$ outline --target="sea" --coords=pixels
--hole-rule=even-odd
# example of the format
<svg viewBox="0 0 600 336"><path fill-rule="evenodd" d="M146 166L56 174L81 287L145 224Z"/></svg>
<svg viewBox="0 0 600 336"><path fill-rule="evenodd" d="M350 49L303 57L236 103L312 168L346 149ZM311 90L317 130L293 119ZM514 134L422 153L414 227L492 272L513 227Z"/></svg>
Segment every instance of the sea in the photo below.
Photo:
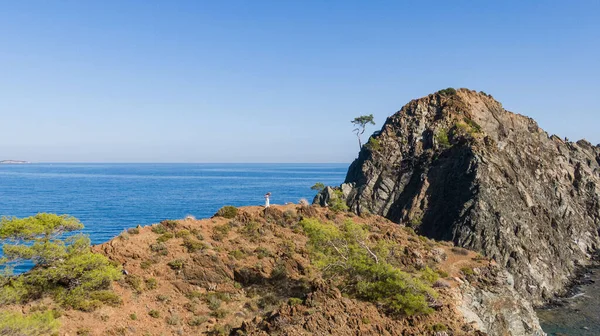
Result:
<svg viewBox="0 0 600 336"><path fill-rule="evenodd" d="M271 192L271 204L296 203L303 198L311 202L316 192L309 188L318 181L328 185L340 185L345 178L348 164L177 164L45 163L41 164L0 164L0 216L14 217L24 217L46 212L71 215L80 219L85 226L83 231L90 236L93 245L106 242L127 228L156 223L166 219L179 219L188 216L199 218L211 217L223 205L243 206L264 204L264 194ZM538 310L543 329L550 335L600 335L600 270L591 270L587 275L592 281L577 288L573 297L565 299L562 306Z"/></svg>
<svg viewBox="0 0 600 336"><path fill-rule="evenodd" d="M264 194L271 192L271 204L297 203L302 197L311 202L316 192L309 188L318 181L328 185L340 185L344 179L349 164L134 164L44 163L40 164L0 164L0 216L15 217L30 216L40 212L67 214L78 218L85 226L84 232L90 236L93 244L106 242L127 228L155 223L165 219L180 219L190 215L199 218L211 217L223 205L243 206L264 204Z"/></svg>

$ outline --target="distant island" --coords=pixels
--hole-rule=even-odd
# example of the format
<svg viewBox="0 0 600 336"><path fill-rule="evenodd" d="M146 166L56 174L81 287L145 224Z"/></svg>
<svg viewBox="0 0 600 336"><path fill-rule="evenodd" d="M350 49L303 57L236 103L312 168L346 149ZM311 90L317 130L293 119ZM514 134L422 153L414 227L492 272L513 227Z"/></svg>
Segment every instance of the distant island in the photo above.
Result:
<svg viewBox="0 0 600 336"><path fill-rule="evenodd" d="M31 162L20 160L0 160L0 164L28 164Z"/></svg>

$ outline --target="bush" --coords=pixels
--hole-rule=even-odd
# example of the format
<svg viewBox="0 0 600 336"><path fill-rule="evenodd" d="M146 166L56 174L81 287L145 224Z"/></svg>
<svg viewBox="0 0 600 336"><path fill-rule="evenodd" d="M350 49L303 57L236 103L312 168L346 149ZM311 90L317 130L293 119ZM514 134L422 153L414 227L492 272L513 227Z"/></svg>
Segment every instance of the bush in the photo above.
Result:
<svg viewBox="0 0 600 336"><path fill-rule="evenodd" d="M143 282L142 278L136 275L130 274L128 275L127 275L125 279L125 283L131 287L134 290L139 293L143 292L144 289Z"/></svg>
<svg viewBox="0 0 600 336"><path fill-rule="evenodd" d="M158 243L152 244L150 246L151 251L156 253L160 255L166 255L168 254L168 250L166 245L165 244L161 242L156 242Z"/></svg>
<svg viewBox="0 0 600 336"><path fill-rule="evenodd" d="M199 326L208 321L208 319L204 316L199 316L191 318L188 322L188 325L193 326Z"/></svg>
<svg viewBox="0 0 600 336"><path fill-rule="evenodd" d="M177 315L172 315L166 318L166 323L173 326L178 325L181 323L181 318Z"/></svg>
<svg viewBox="0 0 600 336"><path fill-rule="evenodd" d="M240 260L246 257L246 253L240 250L232 250L234 251L230 251L229 254L230 256L238 260Z"/></svg>
<svg viewBox="0 0 600 336"><path fill-rule="evenodd" d="M440 148L445 149L449 148L452 146L449 139L449 133L447 129L441 128L443 129L438 130L435 137L437 143Z"/></svg>
<svg viewBox="0 0 600 336"><path fill-rule="evenodd" d="M11 312L0 312L0 335L29 336L45 335L56 334L60 325L53 315L52 311L47 311L43 312L38 312L27 315L23 315L19 313Z"/></svg>
<svg viewBox="0 0 600 336"><path fill-rule="evenodd" d="M187 237L191 234L189 230L183 229L184 230L177 231L175 235L175 237L179 238L183 238Z"/></svg>
<svg viewBox="0 0 600 336"><path fill-rule="evenodd" d="M169 230L173 230L178 226L178 222L174 220L164 220L159 223L164 227Z"/></svg>
<svg viewBox="0 0 600 336"><path fill-rule="evenodd" d="M140 263L140 268L145 270L146 269L150 268L154 262L151 260L145 260Z"/></svg>
<svg viewBox="0 0 600 336"><path fill-rule="evenodd" d="M148 313L148 315L154 318L159 318L160 316L160 312L156 310L150 310Z"/></svg>
<svg viewBox="0 0 600 336"><path fill-rule="evenodd" d="M137 320L137 315L134 313L133 313L129 315L130 319L133 320Z"/></svg>
<svg viewBox="0 0 600 336"><path fill-rule="evenodd" d="M258 259L262 259L271 256L271 252L267 249L263 247L257 247L254 251L254 253L256 253Z"/></svg>
<svg viewBox="0 0 600 336"><path fill-rule="evenodd" d="M120 306L123 302L120 296L112 291L106 290L101 290L103 291L98 291L90 293L90 299L93 300L97 300L107 305L115 307Z"/></svg>
<svg viewBox="0 0 600 336"><path fill-rule="evenodd" d="M170 261L168 264L169 267L174 270L178 270L183 269L184 265L184 261L180 259L175 259L177 260Z"/></svg>
<svg viewBox="0 0 600 336"><path fill-rule="evenodd" d="M348 207L344 198L343 194L341 190L335 190L334 193L334 197L331 197L333 198L329 200L329 209L336 213L340 212L344 212L348 210Z"/></svg>
<svg viewBox="0 0 600 336"><path fill-rule="evenodd" d="M454 88L448 87L450 88L443 89L437 92L437 93L441 95L446 96L456 95L457 93L457 92Z"/></svg>
<svg viewBox="0 0 600 336"><path fill-rule="evenodd" d="M174 235L172 233L168 232L165 233L159 236L156 240L159 243L163 243L169 240L170 239L172 239Z"/></svg>
<svg viewBox="0 0 600 336"><path fill-rule="evenodd" d="M216 216L223 217L228 219L232 219L236 217L238 213L238 209L236 207L232 206L225 206L223 207L217 211Z"/></svg>
<svg viewBox="0 0 600 336"><path fill-rule="evenodd" d="M244 226L240 229L240 233L246 237L251 241L255 241L259 239L261 237L260 230L261 224L254 221L250 221L250 222L244 224Z"/></svg>
<svg viewBox="0 0 600 336"><path fill-rule="evenodd" d="M167 231L166 227L161 224L155 224L154 226L153 224L151 231L157 234L163 234L167 232Z"/></svg>
<svg viewBox="0 0 600 336"><path fill-rule="evenodd" d="M355 296L361 299L381 305L389 312L396 315L430 314L433 310L428 306L427 297L437 297L437 293L426 282L395 267L386 260L389 255L390 246L394 246L394 242L381 240L373 244L369 239L369 231L348 219L341 227L331 223L323 223L316 219L303 219L301 224L309 238L308 246L314 263L323 270L325 277L333 279L337 281L342 292Z"/></svg>
<svg viewBox="0 0 600 336"><path fill-rule="evenodd" d="M291 298L288 300L288 304L292 306L294 306L299 305L303 303L303 300L299 298Z"/></svg>
<svg viewBox="0 0 600 336"><path fill-rule="evenodd" d="M140 232L139 228L137 227L135 228L131 228L127 229L127 233L130 234L139 234Z"/></svg>
<svg viewBox="0 0 600 336"><path fill-rule="evenodd" d="M439 277L444 278L446 278L450 275L447 272L440 269L437 269L436 272L438 273Z"/></svg>
<svg viewBox="0 0 600 336"><path fill-rule="evenodd" d="M212 238L217 241L220 241L224 239L229 233L231 229L231 227L228 222L227 224L218 225L213 227L213 233Z"/></svg>
<svg viewBox="0 0 600 336"><path fill-rule="evenodd" d="M223 318L225 317L230 313L226 310L222 309L218 309L211 312L210 315L216 318Z"/></svg>
<svg viewBox="0 0 600 336"><path fill-rule="evenodd" d="M461 267L461 272L466 276L470 276L474 275L474 272L472 268L468 267L463 267L462 269Z"/></svg>
<svg viewBox="0 0 600 336"><path fill-rule="evenodd" d="M197 251L201 251L206 249L207 245L202 242L195 240L187 238L183 242L182 246L186 248L189 253L193 253Z"/></svg>
<svg viewBox="0 0 600 336"><path fill-rule="evenodd" d="M157 288L158 284L157 280L154 278L149 278L145 280L145 285L148 290L152 290Z"/></svg>
<svg viewBox="0 0 600 336"><path fill-rule="evenodd" d="M380 141L377 139L373 137L370 137L366 145L366 146L370 151L375 152L380 151L382 147Z"/></svg>

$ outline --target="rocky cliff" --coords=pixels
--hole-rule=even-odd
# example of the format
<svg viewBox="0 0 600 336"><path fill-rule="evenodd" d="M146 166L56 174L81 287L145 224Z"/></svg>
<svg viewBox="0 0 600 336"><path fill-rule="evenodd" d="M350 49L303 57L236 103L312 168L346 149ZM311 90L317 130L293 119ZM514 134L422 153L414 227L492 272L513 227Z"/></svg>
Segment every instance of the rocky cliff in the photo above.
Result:
<svg viewBox="0 0 600 336"><path fill-rule="evenodd" d="M563 290L580 266L587 264L599 246L600 210L600 148L584 140L573 143L547 134L530 118L507 111L489 95L465 89L447 89L410 102L387 120L380 131L373 134L349 169L345 183L340 187L350 207L357 214L372 213L382 215L395 222L404 224L431 238L451 241L492 258L512 274L516 290L535 304L540 304ZM321 203L334 196L328 189L314 200Z"/></svg>

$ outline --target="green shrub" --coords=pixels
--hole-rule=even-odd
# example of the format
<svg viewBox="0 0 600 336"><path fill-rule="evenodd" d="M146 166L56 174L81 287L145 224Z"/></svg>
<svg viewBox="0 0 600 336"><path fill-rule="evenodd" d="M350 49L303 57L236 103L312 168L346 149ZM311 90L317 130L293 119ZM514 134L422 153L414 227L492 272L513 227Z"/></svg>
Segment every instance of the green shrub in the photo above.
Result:
<svg viewBox="0 0 600 336"><path fill-rule="evenodd" d="M443 332L448 330L448 327L446 325L437 323L439 324L435 324L430 327L430 330L434 332Z"/></svg>
<svg viewBox="0 0 600 336"><path fill-rule="evenodd" d="M440 148L445 149L449 148L452 146L449 139L449 131L446 129L442 128L436 133L435 138L437 143Z"/></svg>
<svg viewBox="0 0 600 336"><path fill-rule="evenodd" d="M47 311L43 312L37 312L27 315L23 315L19 313L11 312L0 312L0 335L28 336L47 335L56 334L60 325L53 315L52 311Z"/></svg>
<svg viewBox="0 0 600 336"><path fill-rule="evenodd" d="M174 235L172 233L168 232L165 233L159 236L156 240L159 243L163 243L169 240L170 239L172 239Z"/></svg>
<svg viewBox="0 0 600 336"><path fill-rule="evenodd" d="M473 120L469 118L465 118L465 121L468 126L472 129L472 132L477 133L481 133L482 131L482 129L480 125Z"/></svg>
<svg viewBox="0 0 600 336"><path fill-rule="evenodd" d="M461 272L466 276L470 276L474 275L474 272L472 268L468 267L463 267L462 269L461 267Z"/></svg>
<svg viewBox="0 0 600 336"><path fill-rule="evenodd" d="M145 260L140 263L140 268L145 270L146 269L150 268L154 263L152 260Z"/></svg>
<svg viewBox="0 0 600 336"><path fill-rule="evenodd" d="M254 251L254 253L256 253L258 259L262 259L271 256L271 252L266 248L262 247L257 247Z"/></svg>
<svg viewBox="0 0 600 336"><path fill-rule="evenodd" d="M178 226L178 222L174 220L164 220L159 223L164 227L169 230L173 230Z"/></svg>
<svg viewBox="0 0 600 336"><path fill-rule="evenodd" d="M438 273L437 273L427 266L421 272L421 279L426 282L430 284L431 284L435 283L438 279L439 277Z"/></svg>
<svg viewBox="0 0 600 336"><path fill-rule="evenodd" d="M318 182L311 186L311 190L315 190L319 192L320 192L325 189L326 186L322 183L320 182Z"/></svg>
<svg viewBox="0 0 600 336"><path fill-rule="evenodd" d="M186 238L183 243L182 245L186 248L189 253L193 253L197 251L201 251L206 249L207 245L202 242L188 238Z"/></svg>
<svg viewBox="0 0 600 336"><path fill-rule="evenodd" d="M231 227L229 223L225 223L227 224L218 225L213 227L213 233L212 238L217 241L220 241L224 239L229 233L231 229Z"/></svg>
<svg viewBox="0 0 600 336"><path fill-rule="evenodd" d="M212 310L215 310L219 308L222 302L216 295L207 295L204 300L207 304L208 308Z"/></svg>
<svg viewBox="0 0 600 336"><path fill-rule="evenodd" d="M191 318L188 322L188 325L193 326L199 326L207 322L209 320L204 316L199 316Z"/></svg>
<svg viewBox="0 0 600 336"><path fill-rule="evenodd" d="M178 325L181 323L181 318L177 315L174 314L166 318L166 323L173 326Z"/></svg>
<svg viewBox="0 0 600 336"><path fill-rule="evenodd" d="M139 293L143 292L144 288L143 279L139 276L132 274L130 274L126 276L124 280L127 285L134 290Z"/></svg>
<svg viewBox="0 0 600 336"><path fill-rule="evenodd" d="M165 226L161 224L155 224L154 226L153 224L151 231L154 233L159 234L163 234L167 232L167 230Z"/></svg>
<svg viewBox="0 0 600 336"><path fill-rule="evenodd" d="M156 310L150 310L148 313L148 315L154 318L159 318L160 316L160 312Z"/></svg>
<svg viewBox="0 0 600 336"><path fill-rule="evenodd" d="M168 250L166 245L165 244L161 242L156 242L158 243L152 244L150 246L151 251L157 253L158 255L162 255L164 256L168 254Z"/></svg>
<svg viewBox="0 0 600 336"><path fill-rule="evenodd" d="M156 296L157 301L161 302L166 303L170 302L170 297L168 295L162 294L160 294Z"/></svg>
<svg viewBox="0 0 600 336"><path fill-rule="evenodd" d="M377 243L370 242L368 230L350 220L346 220L341 227L331 223L323 223L316 219L303 219L301 224L309 238L308 247L314 264L323 270L325 277L337 280L343 293L353 295L361 299L381 305L390 313L404 315L427 314L432 312L427 301L427 297L436 297L437 293L425 282L418 278L395 267L385 259L390 255L388 246L393 246L394 242L380 239Z"/></svg>
<svg viewBox="0 0 600 336"><path fill-rule="evenodd" d="M148 290L152 290L157 288L158 284L157 280L154 278L149 278L145 280L145 285Z"/></svg>
<svg viewBox="0 0 600 336"><path fill-rule="evenodd" d="M139 234L140 232L139 228L137 227L135 228L131 228L127 229L127 233L130 234Z"/></svg>
<svg viewBox="0 0 600 336"><path fill-rule="evenodd" d="M332 197L329 201L329 209L336 213L340 212L344 212L348 210L348 207L344 198L343 194L341 190L335 190L334 193L334 197Z"/></svg>
<svg viewBox="0 0 600 336"><path fill-rule="evenodd" d="M456 95L457 91L453 88L449 87L450 88L443 89L438 91L437 93L441 95L446 96Z"/></svg>
<svg viewBox="0 0 600 336"><path fill-rule="evenodd" d="M216 318L223 318L225 317L230 313L226 310L222 309L218 309L211 312L210 315Z"/></svg>
<svg viewBox="0 0 600 336"><path fill-rule="evenodd" d="M232 219L236 217L238 213L238 209L236 207L232 206L225 206L223 207L217 211L216 216L223 217L228 219Z"/></svg>
<svg viewBox="0 0 600 336"><path fill-rule="evenodd" d="M261 224L257 222L253 221L244 224L244 226L240 229L240 233L251 241L255 241L261 238L260 227L261 229Z"/></svg>
<svg viewBox="0 0 600 336"><path fill-rule="evenodd" d="M446 278L450 275L447 272L440 269L437 269L436 272L438 273L439 277L444 278Z"/></svg>
<svg viewBox="0 0 600 336"><path fill-rule="evenodd" d="M184 261L180 259L175 259L177 260L170 261L168 264L169 267L174 270L178 270L183 269L184 265Z"/></svg>
<svg viewBox="0 0 600 336"><path fill-rule="evenodd" d="M134 313L133 313L129 315L130 319L133 320L137 320L137 315Z"/></svg>
<svg viewBox="0 0 600 336"><path fill-rule="evenodd" d="M299 305L303 303L303 300L299 298L293 298L295 297L288 299L288 304L292 306L294 306Z"/></svg>
<svg viewBox="0 0 600 336"><path fill-rule="evenodd" d="M379 140L373 137L370 137L366 145L366 146L370 151L375 152L380 151L382 148L381 144Z"/></svg>
<svg viewBox="0 0 600 336"><path fill-rule="evenodd" d="M93 300L97 300L107 305L115 307L120 306L123 302L120 296L112 291L108 290L100 290L102 291L97 291L90 293L90 299Z"/></svg>
<svg viewBox="0 0 600 336"><path fill-rule="evenodd" d="M183 229L184 230L177 231L175 235L178 238L183 238L187 237L191 234L189 230Z"/></svg>
<svg viewBox="0 0 600 336"><path fill-rule="evenodd" d="M244 259L246 257L246 253L240 250L234 250L229 252L229 255L238 260Z"/></svg>

